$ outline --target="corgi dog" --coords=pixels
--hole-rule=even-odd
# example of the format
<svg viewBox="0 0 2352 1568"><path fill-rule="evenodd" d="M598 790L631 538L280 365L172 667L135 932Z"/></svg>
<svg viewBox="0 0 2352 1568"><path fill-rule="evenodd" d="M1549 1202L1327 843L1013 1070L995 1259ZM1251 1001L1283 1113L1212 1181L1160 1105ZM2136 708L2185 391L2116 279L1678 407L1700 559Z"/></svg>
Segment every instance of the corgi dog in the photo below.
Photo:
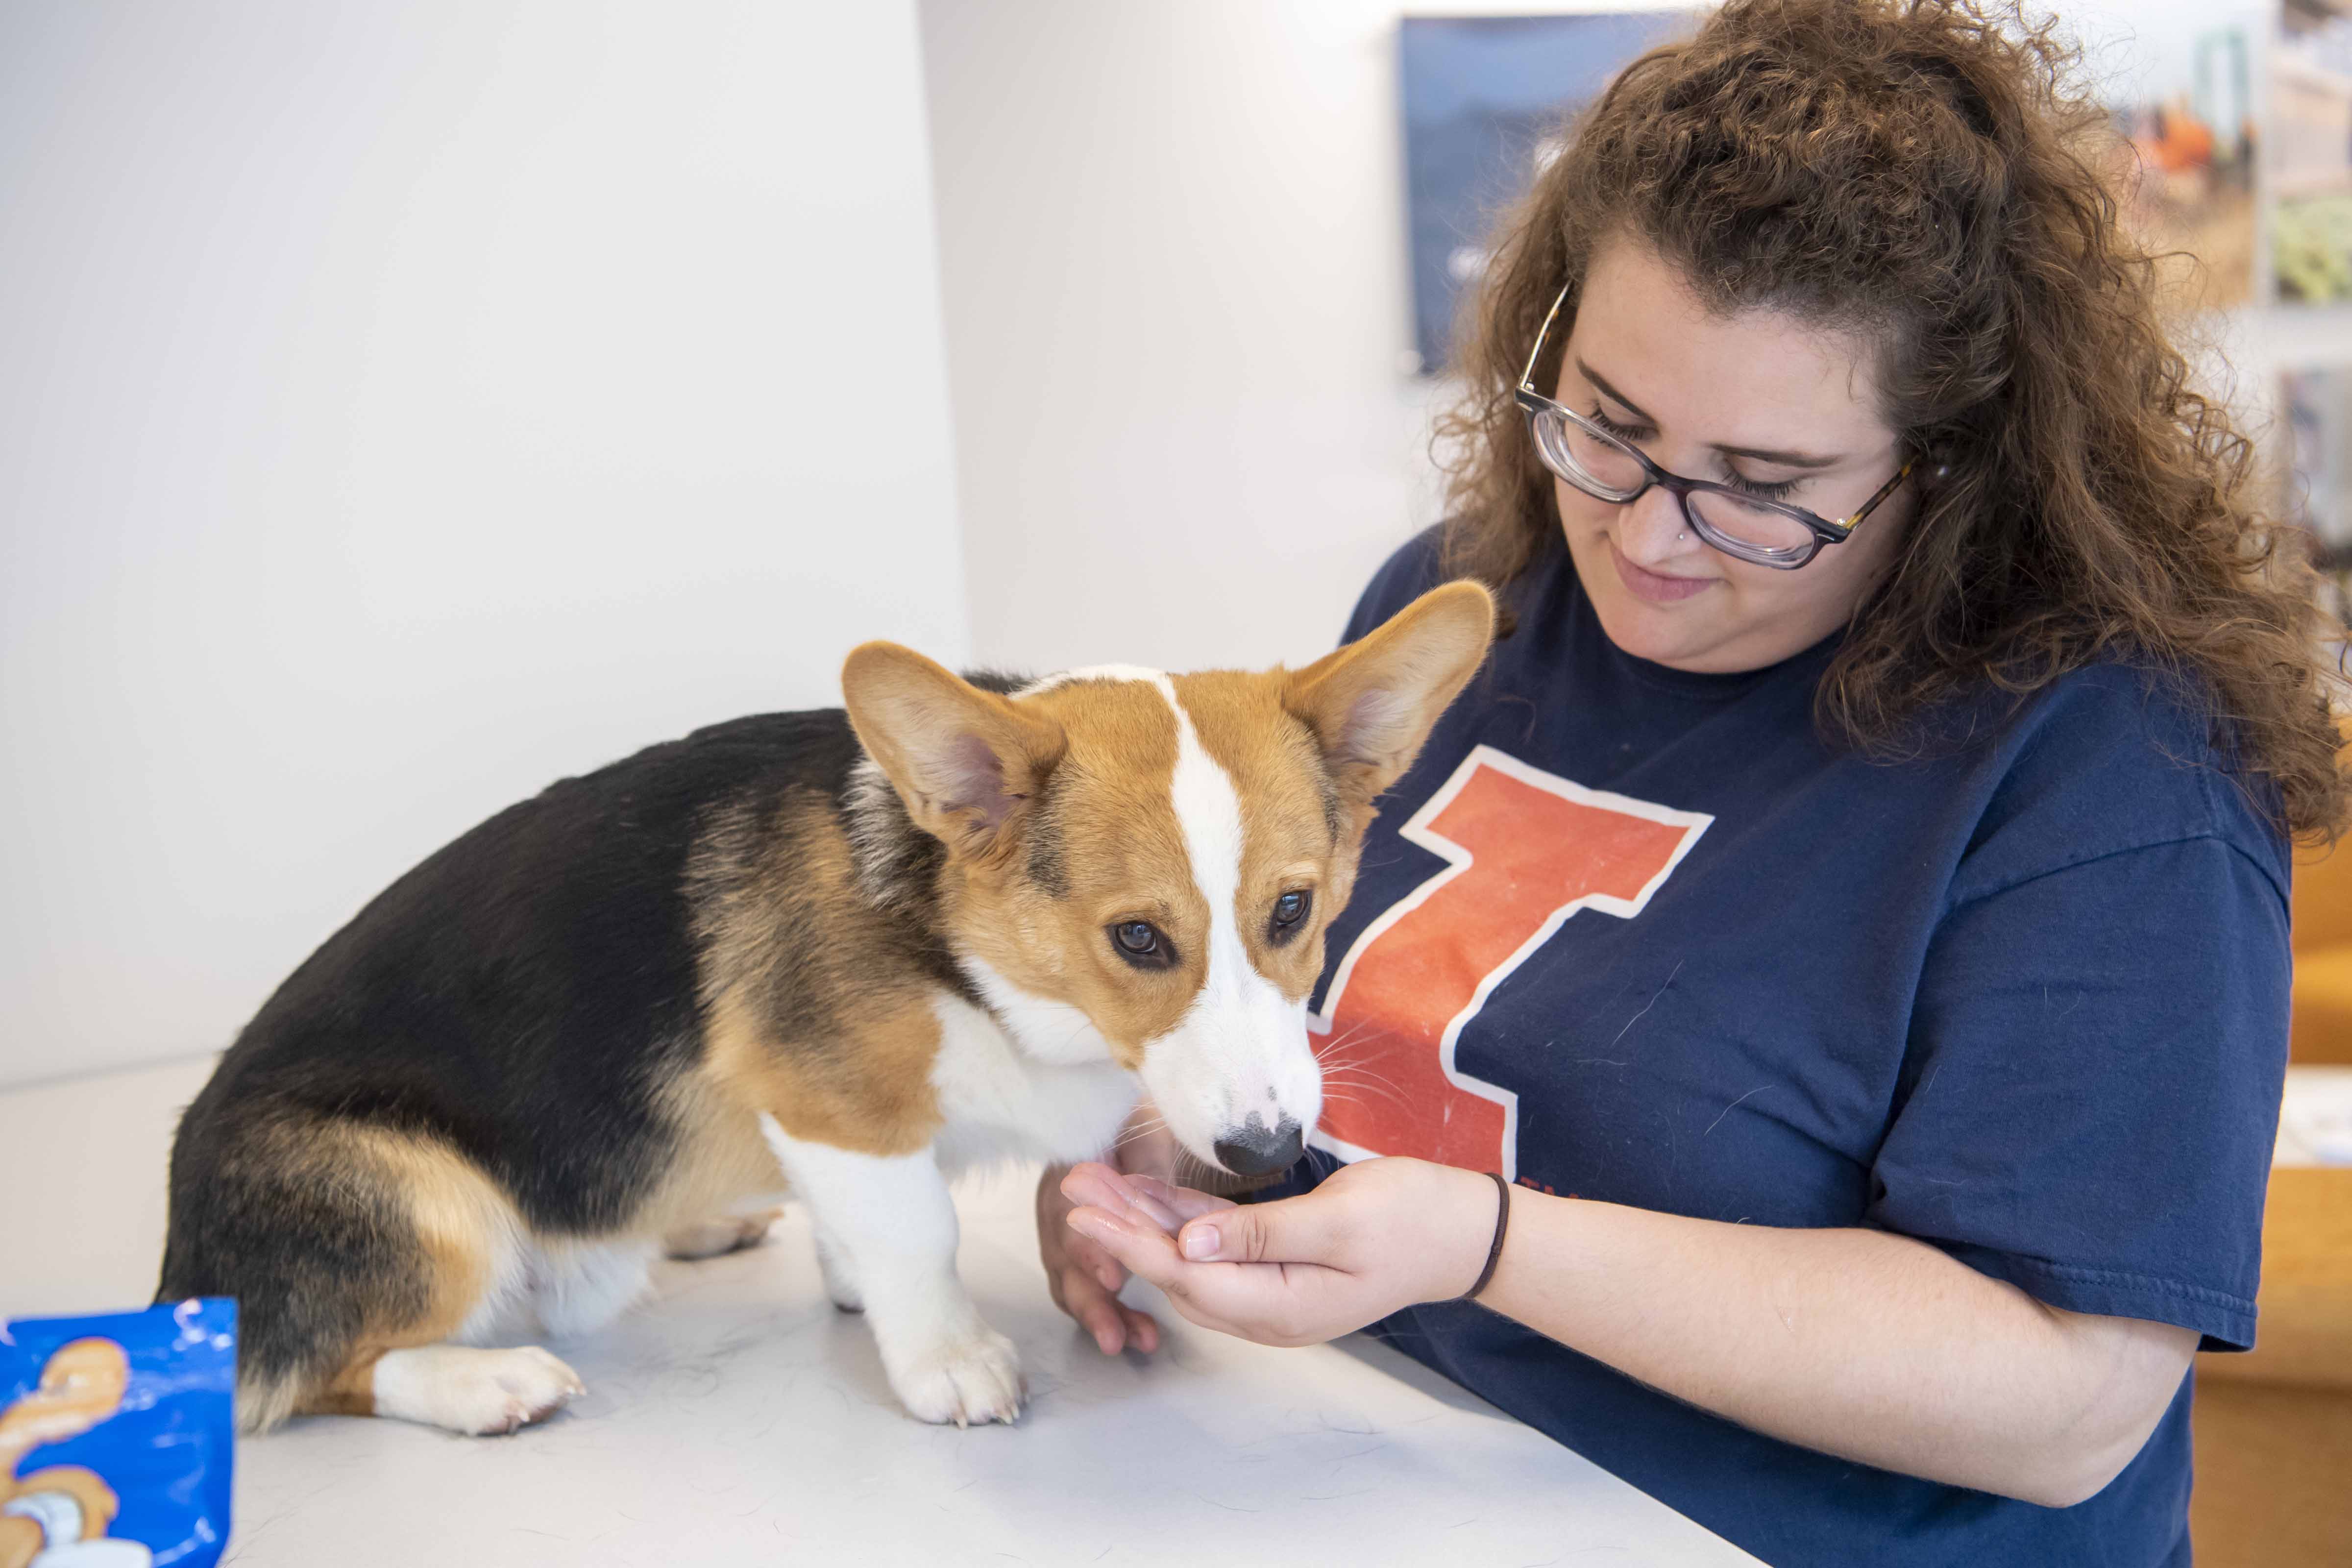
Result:
<svg viewBox="0 0 2352 1568"><path fill-rule="evenodd" d="M1192 1156L1242 1176L1292 1163L1320 1112L1321 1079L1304 1022L1328 921L1347 901L1373 806L1485 658L1495 620L1488 593L1467 581L1434 589L1371 634L1302 669L1172 675L1124 666L1076 670L1026 684L958 676L904 647L867 643L844 667L845 708L723 722L551 787L470 830L398 879L299 966L246 1026L178 1127L159 1300L229 1295L242 1304L239 1425L253 1432L297 1413L372 1414L487 1435L541 1419L583 1390L571 1369L543 1349L510 1347L529 1316L555 1339L593 1331L642 1294L656 1251L698 1257L756 1239L785 1194L807 1205L832 1301L866 1315L897 1398L928 1423L1012 1421L1023 1397L1014 1346L983 1321L955 1274L954 1173L999 1158L1071 1163L1103 1152L1144 1093Z"/></svg>

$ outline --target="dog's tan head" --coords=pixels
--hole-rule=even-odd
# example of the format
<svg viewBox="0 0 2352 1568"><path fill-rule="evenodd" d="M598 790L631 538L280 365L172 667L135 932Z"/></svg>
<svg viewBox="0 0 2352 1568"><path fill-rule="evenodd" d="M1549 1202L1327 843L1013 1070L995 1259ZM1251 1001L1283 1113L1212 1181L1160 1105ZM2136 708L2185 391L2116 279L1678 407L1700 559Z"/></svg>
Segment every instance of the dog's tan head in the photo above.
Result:
<svg viewBox="0 0 2352 1568"><path fill-rule="evenodd" d="M1321 1079L1305 1029L1306 999L1322 966L1325 928L1349 899L1374 798L1408 767L1436 720L1482 663L1495 624L1488 593L1466 581L1433 590L1368 637L1298 671L1178 675L1119 667L1066 672L1007 697L980 689L911 650L882 642L858 647L843 672L847 710L858 736L919 827L948 847L941 885L945 925L965 971L1027 1051L1048 1061L1110 1058L1139 1073L1171 1129L1194 1154L1243 1175L1286 1166L1320 1114Z"/></svg>

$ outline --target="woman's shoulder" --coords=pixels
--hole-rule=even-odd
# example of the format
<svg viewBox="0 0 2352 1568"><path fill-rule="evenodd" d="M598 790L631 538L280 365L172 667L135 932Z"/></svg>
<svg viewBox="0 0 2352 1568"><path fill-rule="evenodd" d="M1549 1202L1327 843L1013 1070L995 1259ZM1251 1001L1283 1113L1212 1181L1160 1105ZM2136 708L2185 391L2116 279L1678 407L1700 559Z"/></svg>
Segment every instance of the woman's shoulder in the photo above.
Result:
<svg viewBox="0 0 2352 1568"><path fill-rule="evenodd" d="M2271 781L2243 768L2209 692L2191 678L2116 658L2089 664L2055 679L2013 712L1987 750L1998 775L1971 839L1955 893L1963 898L2105 857L2201 838L2218 840L2249 858L2284 895L2288 885L2288 851Z"/></svg>

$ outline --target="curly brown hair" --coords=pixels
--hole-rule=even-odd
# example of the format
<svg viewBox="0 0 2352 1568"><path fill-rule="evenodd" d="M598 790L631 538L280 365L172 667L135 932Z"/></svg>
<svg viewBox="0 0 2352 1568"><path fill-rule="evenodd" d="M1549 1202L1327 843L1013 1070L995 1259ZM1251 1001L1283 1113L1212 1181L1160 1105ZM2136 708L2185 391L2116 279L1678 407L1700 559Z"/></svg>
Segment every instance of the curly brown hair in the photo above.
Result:
<svg viewBox="0 0 2352 1568"><path fill-rule="evenodd" d="M2116 142L2105 111L2071 80L2077 53L2045 24L1969 0L1730 0L1688 39L1645 53L1617 78L1504 224L1484 283L1465 310L1456 361L1465 395L1436 426L1450 501L1448 565L1502 587L1559 535L1554 491L1511 394L1549 305L1565 284L1570 319L1597 245L1622 233L1651 245L1717 310L1769 309L1869 336L1886 420L1928 464L1915 522L1891 572L1857 609L1816 698L1822 730L1871 755L1906 755L1936 705L1990 685L2021 700L2093 659L2117 658L2179 676L2210 712L2223 755L2275 786L2274 816L2294 836L2332 839L2347 810L2321 622L2306 555L2256 507L2252 447L2221 405L2190 384L2189 368L2165 329L2157 261L2123 229L2102 164Z"/></svg>

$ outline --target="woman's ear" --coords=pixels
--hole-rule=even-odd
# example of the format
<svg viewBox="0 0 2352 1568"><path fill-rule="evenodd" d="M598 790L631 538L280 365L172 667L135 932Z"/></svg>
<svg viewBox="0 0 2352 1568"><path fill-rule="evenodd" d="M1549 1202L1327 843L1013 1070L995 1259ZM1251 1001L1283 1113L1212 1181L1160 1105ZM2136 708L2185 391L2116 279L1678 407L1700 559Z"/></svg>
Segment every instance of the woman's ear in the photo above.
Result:
<svg viewBox="0 0 2352 1568"><path fill-rule="evenodd" d="M845 705L858 739L895 787L915 823L958 852L985 856L1010 841L1065 749L1065 734L1055 721L1025 711L1007 698L975 688L931 660L896 644L873 641L851 652L841 677Z"/></svg>
<svg viewBox="0 0 2352 1568"><path fill-rule="evenodd" d="M1433 725L1482 664L1493 637L1496 615L1493 598L1483 586L1464 579L1424 594L1368 636L1288 676L1284 705L1314 732L1342 798L1358 813L1408 769Z"/></svg>

